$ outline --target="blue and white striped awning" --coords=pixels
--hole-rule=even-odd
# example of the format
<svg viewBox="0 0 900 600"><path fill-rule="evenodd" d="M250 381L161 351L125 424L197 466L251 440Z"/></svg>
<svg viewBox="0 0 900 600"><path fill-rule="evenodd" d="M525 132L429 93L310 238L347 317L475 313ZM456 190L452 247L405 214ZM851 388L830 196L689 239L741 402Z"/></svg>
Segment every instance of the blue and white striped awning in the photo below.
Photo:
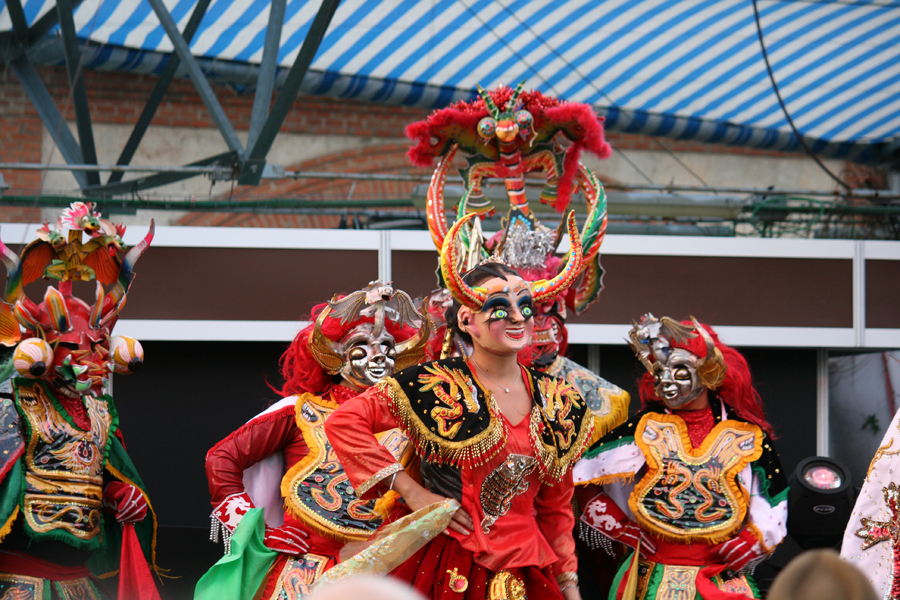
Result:
<svg viewBox="0 0 900 600"><path fill-rule="evenodd" d="M774 93L761 52L752 0L344 0L336 13L303 88L306 92L413 105L441 106L455 99L471 97L476 81L486 88L528 79L528 86L573 101L590 103L607 116L607 128L683 138L793 149L796 142ZM786 104L799 130L819 147L858 148L900 137L900 0L759 0L760 18L772 68ZM84 0L75 13L79 36L88 41L87 66L153 72L173 49L147 0ZM208 69L224 77L261 61L270 0L213 0L190 48ZM288 0L279 59L283 67L293 63L320 2ZM179 26L184 27L196 0L165 0ZM25 0L24 7L29 23L55 7L55 0ZM5 3L0 16L0 31L12 29Z"/></svg>

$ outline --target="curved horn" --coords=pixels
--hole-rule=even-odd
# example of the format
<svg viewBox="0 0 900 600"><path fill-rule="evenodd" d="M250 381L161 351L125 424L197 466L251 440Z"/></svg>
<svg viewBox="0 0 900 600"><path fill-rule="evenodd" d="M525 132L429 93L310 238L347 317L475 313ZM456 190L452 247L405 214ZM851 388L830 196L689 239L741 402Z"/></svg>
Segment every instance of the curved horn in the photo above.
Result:
<svg viewBox="0 0 900 600"><path fill-rule="evenodd" d="M527 79L520 82L512 95L505 105L505 111L510 111L514 110L519 97L523 89Z"/></svg>
<svg viewBox="0 0 900 600"><path fill-rule="evenodd" d="M314 328L309 337L307 345L313 357L320 366L330 375L337 374L345 362L334 342L322 334L321 328L325 320L329 316L332 311L330 306L326 306L316 319ZM332 302L336 301L338 297L335 295Z"/></svg>
<svg viewBox="0 0 900 600"><path fill-rule="evenodd" d="M500 115L500 111L487 91L478 84L476 84L476 88L484 102L489 111L490 115L495 119L499 119Z"/></svg>
<svg viewBox="0 0 900 600"><path fill-rule="evenodd" d="M109 294L116 301L122 298L127 292L133 279L133 268L137 261L147 249L152 241L155 234L155 221L151 219L151 222L148 233L142 241L131 249L124 257L119 273L118 279L113 290Z"/></svg>
<svg viewBox="0 0 900 600"><path fill-rule="evenodd" d="M54 329L61 333L71 330L71 319L63 295L55 288L51 286L46 289L44 303Z"/></svg>
<svg viewBox="0 0 900 600"><path fill-rule="evenodd" d="M458 144L453 144L447 154L441 158L432 176L427 193L427 217L429 229L437 250L440 251L448 231L447 221L444 209L444 191L448 170L452 167L454 158L458 148Z"/></svg>
<svg viewBox="0 0 900 600"><path fill-rule="evenodd" d="M567 221L571 247L567 263L559 273L551 280L541 280L530 283L533 295L533 301L537 303L549 301L565 291L575 280L579 274L583 263L582 246L574 211L570 211Z"/></svg>
<svg viewBox="0 0 900 600"><path fill-rule="evenodd" d="M705 342L707 353L703 360L698 362L696 368L703 386L713 390L717 389L724 381L727 369L722 352L716 347L712 338L703 326L691 315L691 319L697 332Z"/></svg>
<svg viewBox="0 0 900 600"><path fill-rule="evenodd" d="M484 288L472 288L465 282L456 268L459 258L459 253L457 248L456 239L461 227L474 217L476 213L470 213L457 221L450 230L443 243L440 259L440 266L445 285L459 303L476 311L480 311L486 299L486 294Z"/></svg>

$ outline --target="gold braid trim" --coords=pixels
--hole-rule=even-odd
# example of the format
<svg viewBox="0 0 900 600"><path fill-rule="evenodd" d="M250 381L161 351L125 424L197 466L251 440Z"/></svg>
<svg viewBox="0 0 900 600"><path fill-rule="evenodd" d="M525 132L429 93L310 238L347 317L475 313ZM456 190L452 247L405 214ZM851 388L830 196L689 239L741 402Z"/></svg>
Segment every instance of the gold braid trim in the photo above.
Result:
<svg viewBox="0 0 900 600"><path fill-rule="evenodd" d="M532 411L530 419L530 438L538 460L539 472L539 477L542 483L552 485L561 480L574 463L578 460L590 444L593 437L594 425L594 418L592 413L587 409L581 421L579 432L567 451L560 456L555 445L546 444L541 435L541 429L546 426L541 418L541 409L536 405ZM555 434L551 430L551 436Z"/></svg>
<svg viewBox="0 0 900 600"><path fill-rule="evenodd" d="M425 426L414 410L409 399L399 384L392 376L384 379L375 386L381 394L389 399L388 406L400 429L413 443L419 456L429 462L446 463L455 466L477 467L493 458L505 445L508 432L492 394L485 393L489 422L485 430L467 439L459 441L447 440Z"/></svg>
<svg viewBox="0 0 900 600"><path fill-rule="evenodd" d="M608 484L617 483L626 484L631 483L635 477L635 472L624 472L621 473L606 475L589 480L577 482L574 484L577 486L598 485L602 486Z"/></svg>

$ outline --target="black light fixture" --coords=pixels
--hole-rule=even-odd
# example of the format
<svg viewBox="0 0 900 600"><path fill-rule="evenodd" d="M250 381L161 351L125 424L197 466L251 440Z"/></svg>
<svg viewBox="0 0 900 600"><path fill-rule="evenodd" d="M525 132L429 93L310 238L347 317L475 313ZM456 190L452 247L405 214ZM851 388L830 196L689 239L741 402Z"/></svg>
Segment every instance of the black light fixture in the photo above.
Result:
<svg viewBox="0 0 900 600"><path fill-rule="evenodd" d="M811 457L800 462L789 480L790 488L788 506L788 532L803 549L832 547L841 542L854 505L854 493L849 470L838 461L827 457Z"/></svg>

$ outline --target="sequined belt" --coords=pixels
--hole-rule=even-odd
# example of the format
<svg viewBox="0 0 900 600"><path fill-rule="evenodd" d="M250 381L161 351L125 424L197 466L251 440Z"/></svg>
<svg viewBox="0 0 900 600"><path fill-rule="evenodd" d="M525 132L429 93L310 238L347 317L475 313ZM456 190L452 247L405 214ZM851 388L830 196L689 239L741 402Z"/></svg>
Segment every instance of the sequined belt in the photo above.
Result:
<svg viewBox="0 0 900 600"><path fill-rule="evenodd" d="M78 478L69 473L27 472L24 499L24 511L26 520L31 529L38 533L44 533L54 530L62 529L82 539L89 540L100 534L102 486L102 478L86 477Z"/></svg>
<svg viewBox="0 0 900 600"><path fill-rule="evenodd" d="M697 587L696 583L699 573L706 566L672 565L639 559L638 564L638 579L635 600L694 600L697 596ZM711 580L714 585L721 590L751 598L755 598L754 591L745 575L740 575L730 578L726 578L716 575ZM654 570L661 570L658 584L654 590L648 589Z"/></svg>

